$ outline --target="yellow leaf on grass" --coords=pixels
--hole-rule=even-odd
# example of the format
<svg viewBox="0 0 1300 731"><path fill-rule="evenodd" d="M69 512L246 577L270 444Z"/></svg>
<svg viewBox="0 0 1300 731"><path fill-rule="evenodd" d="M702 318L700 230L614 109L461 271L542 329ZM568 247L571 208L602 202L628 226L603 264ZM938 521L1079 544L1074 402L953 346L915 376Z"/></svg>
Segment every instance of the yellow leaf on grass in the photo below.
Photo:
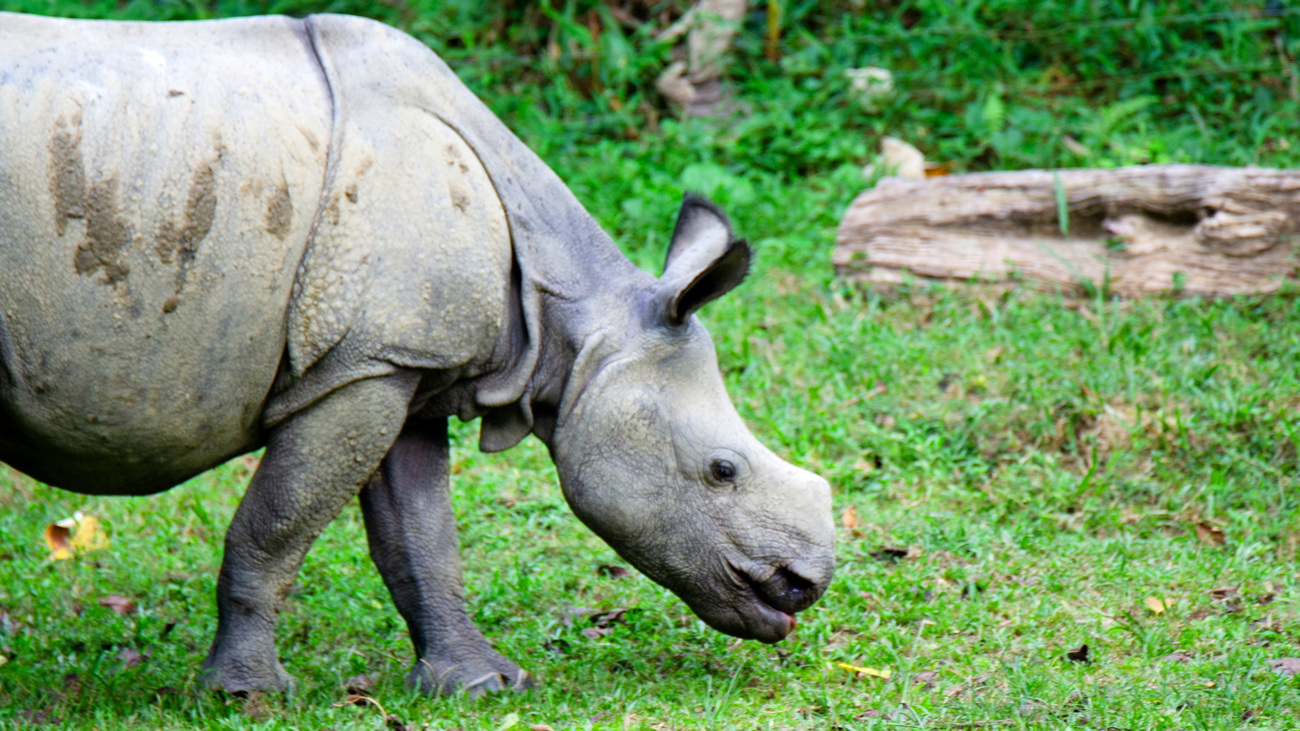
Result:
<svg viewBox="0 0 1300 731"><path fill-rule="evenodd" d="M46 526L43 533L45 541L51 550L50 560L64 560L70 558L72 554L70 547L71 529L57 523Z"/></svg>
<svg viewBox="0 0 1300 731"><path fill-rule="evenodd" d="M856 514L855 506L851 505L844 509L840 516L840 520L843 527L850 530L860 527L860 524Z"/></svg>
<svg viewBox="0 0 1300 731"><path fill-rule="evenodd" d="M850 671L869 676L887 680L892 676L892 671L887 668L879 670L873 668L857 666L844 663L837 663L839 667Z"/></svg>
<svg viewBox="0 0 1300 731"><path fill-rule="evenodd" d="M81 552L108 548L109 542L98 519L93 516L78 514L76 529L71 538L71 546L73 550Z"/></svg>
<svg viewBox="0 0 1300 731"><path fill-rule="evenodd" d="M72 517L63 519L46 526L43 533L44 538L51 551L50 560L67 560L76 552L84 552L106 548L110 544L97 518L86 515L78 511Z"/></svg>
<svg viewBox="0 0 1300 731"><path fill-rule="evenodd" d="M1166 608L1164 603L1158 597L1148 597L1144 600L1146 605L1154 614L1159 614L1164 612Z"/></svg>

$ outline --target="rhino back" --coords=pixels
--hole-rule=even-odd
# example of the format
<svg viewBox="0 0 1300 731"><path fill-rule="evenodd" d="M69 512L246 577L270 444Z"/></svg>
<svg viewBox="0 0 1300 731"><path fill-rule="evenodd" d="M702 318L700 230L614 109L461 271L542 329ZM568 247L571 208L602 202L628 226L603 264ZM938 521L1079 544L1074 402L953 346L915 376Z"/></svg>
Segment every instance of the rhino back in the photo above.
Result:
<svg viewBox="0 0 1300 731"><path fill-rule="evenodd" d="M331 129L330 93L300 22L281 17L166 25L55 20L0 13L0 360L0 459L55 485L89 493L144 493L166 488L258 443L260 412L284 352L287 301L320 200Z"/></svg>

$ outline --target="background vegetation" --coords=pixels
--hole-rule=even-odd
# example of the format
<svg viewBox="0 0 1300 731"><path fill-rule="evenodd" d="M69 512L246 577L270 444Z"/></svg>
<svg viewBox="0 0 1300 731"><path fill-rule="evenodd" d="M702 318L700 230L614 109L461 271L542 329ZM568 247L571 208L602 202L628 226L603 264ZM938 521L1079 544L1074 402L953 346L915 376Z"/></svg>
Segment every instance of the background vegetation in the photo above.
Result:
<svg viewBox="0 0 1300 731"><path fill-rule="evenodd" d="M882 134L903 137L955 171L1182 161L1240 165L1297 165L1299 12L1278 2L782 1L777 54L768 51L768 3L754 2L729 70L741 112L726 119L678 121L652 87L674 50L653 37L684 10L685 2L309 2L3 1L4 9L79 17L185 19L259 13L349 12L379 18L427 41L562 177L636 262L652 270L660 261L682 189L713 195L760 252L753 275L737 293L705 309L737 408L770 447L832 480L841 535L837 580L790 640L774 647L735 642L702 626L680 602L638 575L618 577L619 560L568 513L543 450L534 442L490 458L473 450L476 425L458 425L454 482L472 612L500 650L534 672L542 683L528 695L424 700L401 688L410 646L367 555L359 511L351 507L316 543L278 627L282 658L300 684L292 698L229 699L197 691L194 677L216 624L213 597L222 532L256 459L246 456L155 499L105 499L61 493L9 471L0 484L0 727L365 729L384 728L886 728L1293 729L1300 725L1300 677L1286 672L1300 652L1300 477L1300 304L1294 287L1277 296L1215 302L1074 300L1043 294L954 293L915 286L888 295L840 286L829 275L832 232ZM110 546L50 561L41 530L78 510L101 519ZM870 65L891 69L898 90L870 112L852 98L844 70ZM343 702L358 680L384 708ZM618 621L591 615L628 607Z"/></svg>

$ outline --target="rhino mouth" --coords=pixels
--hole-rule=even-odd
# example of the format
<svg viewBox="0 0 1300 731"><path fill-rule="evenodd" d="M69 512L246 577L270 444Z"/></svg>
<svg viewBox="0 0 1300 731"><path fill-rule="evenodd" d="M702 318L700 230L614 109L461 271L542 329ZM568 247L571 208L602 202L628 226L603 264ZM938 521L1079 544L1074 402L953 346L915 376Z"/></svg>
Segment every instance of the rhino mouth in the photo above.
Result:
<svg viewBox="0 0 1300 731"><path fill-rule="evenodd" d="M742 604L739 610L740 618L749 637L767 643L777 643L795 629L797 621L793 615L814 603L820 594L812 583L786 567L761 567L725 560L727 570L740 590Z"/></svg>

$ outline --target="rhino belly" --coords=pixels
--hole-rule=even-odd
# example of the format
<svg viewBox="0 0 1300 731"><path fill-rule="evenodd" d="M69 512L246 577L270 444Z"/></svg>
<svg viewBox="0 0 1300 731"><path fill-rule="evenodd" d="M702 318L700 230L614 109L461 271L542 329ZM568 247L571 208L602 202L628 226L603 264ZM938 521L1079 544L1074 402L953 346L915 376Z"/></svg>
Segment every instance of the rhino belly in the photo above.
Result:
<svg viewBox="0 0 1300 731"><path fill-rule="evenodd" d="M50 484L87 493L140 494L162 490L260 443L259 415L284 352L286 304L320 198L332 117L328 89L300 23L283 17L171 24L117 24L44 19L0 13L0 366L0 459Z"/></svg>

